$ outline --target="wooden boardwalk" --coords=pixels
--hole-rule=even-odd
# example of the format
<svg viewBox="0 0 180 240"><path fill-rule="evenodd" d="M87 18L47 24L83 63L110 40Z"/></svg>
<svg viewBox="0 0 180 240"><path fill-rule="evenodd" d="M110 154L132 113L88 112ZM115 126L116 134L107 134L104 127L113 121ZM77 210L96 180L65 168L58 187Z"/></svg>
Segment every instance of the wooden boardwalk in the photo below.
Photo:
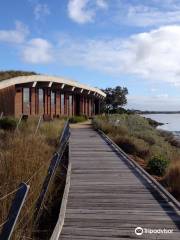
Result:
<svg viewBox="0 0 180 240"><path fill-rule="evenodd" d="M70 160L72 165L71 180L64 224L59 240L89 240L146 239L180 239L180 216L178 210L161 195L156 191L154 187L138 173L136 169L123 160L116 152L99 134L90 128L80 128L71 130L70 149ZM135 234L135 227L154 229L173 229L173 233L163 234L157 234L143 233L140 237Z"/></svg>

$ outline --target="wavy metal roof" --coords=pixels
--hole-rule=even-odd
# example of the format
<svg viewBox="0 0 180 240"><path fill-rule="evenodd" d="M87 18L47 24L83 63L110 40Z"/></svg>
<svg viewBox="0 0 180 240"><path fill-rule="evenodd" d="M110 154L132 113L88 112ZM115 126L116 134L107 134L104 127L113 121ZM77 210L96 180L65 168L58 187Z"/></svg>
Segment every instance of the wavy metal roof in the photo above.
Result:
<svg viewBox="0 0 180 240"><path fill-rule="evenodd" d="M94 93L96 93L104 97L107 95L102 91L100 89L88 86L89 85L82 84L76 81L71 80L61 77L52 76L44 75L32 75L30 76L21 76L8 79L1 81L0 82L0 89L1 89L12 86L18 84L20 84L32 82L51 82L64 84L70 86L75 87L86 90L91 91Z"/></svg>

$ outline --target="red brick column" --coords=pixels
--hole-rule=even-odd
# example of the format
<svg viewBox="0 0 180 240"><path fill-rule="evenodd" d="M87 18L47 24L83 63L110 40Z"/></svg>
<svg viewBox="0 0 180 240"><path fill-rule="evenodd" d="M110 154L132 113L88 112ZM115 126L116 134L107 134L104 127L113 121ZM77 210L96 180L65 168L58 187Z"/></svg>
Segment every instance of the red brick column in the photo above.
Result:
<svg viewBox="0 0 180 240"><path fill-rule="evenodd" d="M74 117L75 113L75 95L72 95L72 114Z"/></svg>
<svg viewBox="0 0 180 240"><path fill-rule="evenodd" d="M67 106L67 95L68 94L64 93L64 115L68 116L66 115L68 115Z"/></svg>
<svg viewBox="0 0 180 240"><path fill-rule="evenodd" d="M90 110L89 112L90 106L90 99L88 97L87 102L87 112L88 118L90 115Z"/></svg>
<svg viewBox="0 0 180 240"><path fill-rule="evenodd" d="M47 99L48 101L47 96L47 89L44 89L44 113L47 114Z"/></svg>
<svg viewBox="0 0 180 240"><path fill-rule="evenodd" d="M86 97L84 95L84 115L86 115Z"/></svg>
<svg viewBox="0 0 180 240"><path fill-rule="evenodd" d="M56 91L56 116L59 115L60 117L61 113L60 108L61 104L60 106L61 101L60 96L60 92L58 91Z"/></svg>
<svg viewBox="0 0 180 240"><path fill-rule="evenodd" d="M19 117L22 113L23 109L23 99L22 88L16 88L15 99L15 117Z"/></svg>
<svg viewBox="0 0 180 240"><path fill-rule="evenodd" d="M66 115L69 116L70 116L69 102L69 97L67 93L66 98Z"/></svg>
<svg viewBox="0 0 180 240"><path fill-rule="evenodd" d="M88 116L88 98L86 96L86 109L85 107L86 111L86 115Z"/></svg>
<svg viewBox="0 0 180 240"><path fill-rule="evenodd" d="M92 105L91 103L92 109L92 115L95 115L95 109L94 102L94 98L92 98Z"/></svg>
<svg viewBox="0 0 180 240"><path fill-rule="evenodd" d="M47 89L47 114L50 115L51 115L51 90L49 89Z"/></svg>
<svg viewBox="0 0 180 240"><path fill-rule="evenodd" d="M85 97L83 95L83 115L85 115Z"/></svg>
<svg viewBox="0 0 180 240"><path fill-rule="evenodd" d="M38 111L39 107L39 92L37 88L35 88L35 114L39 114L39 109Z"/></svg>
<svg viewBox="0 0 180 240"><path fill-rule="evenodd" d="M83 115L84 113L84 100L83 96L80 96L80 115Z"/></svg>
<svg viewBox="0 0 180 240"><path fill-rule="evenodd" d="M92 105L92 98L90 98L90 116L92 116L92 108L93 110Z"/></svg>

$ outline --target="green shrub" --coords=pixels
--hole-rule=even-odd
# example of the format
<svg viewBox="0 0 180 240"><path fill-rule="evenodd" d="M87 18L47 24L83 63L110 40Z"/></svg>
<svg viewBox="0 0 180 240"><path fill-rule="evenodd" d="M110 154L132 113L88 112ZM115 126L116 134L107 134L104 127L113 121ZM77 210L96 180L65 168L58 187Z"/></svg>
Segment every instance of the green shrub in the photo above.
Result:
<svg viewBox="0 0 180 240"><path fill-rule="evenodd" d="M72 123L76 123L86 121L88 119L87 116L83 115L84 116L74 116L70 118L69 117L69 122Z"/></svg>
<svg viewBox="0 0 180 240"><path fill-rule="evenodd" d="M6 117L1 119L0 120L0 128L4 130L15 130L16 126L16 120L12 118Z"/></svg>
<svg viewBox="0 0 180 240"><path fill-rule="evenodd" d="M166 172L167 169L169 165L169 160L166 158L160 155L161 156L155 156L149 160L147 167L150 173L158 176L163 176Z"/></svg>

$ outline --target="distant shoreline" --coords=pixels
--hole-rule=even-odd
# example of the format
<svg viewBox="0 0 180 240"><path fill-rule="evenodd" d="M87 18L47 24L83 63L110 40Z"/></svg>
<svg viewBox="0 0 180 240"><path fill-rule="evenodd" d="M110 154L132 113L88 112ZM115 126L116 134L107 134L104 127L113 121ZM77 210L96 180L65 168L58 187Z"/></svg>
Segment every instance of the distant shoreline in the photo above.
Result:
<svg viewBox="0 0 180 240"><path fill-rule="evenodd" d="M169 123L162 123L155 120L151 118L146 117L142 116L146 119L147 119L150 125L156 128L160 126L168 124ZM171 132L176 140L179 142L180 142L180 131L173 131L161 129L159 128L158 130L166 132Z"/></svg>
<svg viewBox="0 0 180 240"><path fill-rule="evenodd" d="M156 127L164 125L164 123L162 123L152 119L152 118L145 117L143 118L147 119L150 125L156 128Z"/></svg>
<svg viewBox="0 0 180 240"><path fill-rule="evenodd" d="M180 114L180 111L140 111L138 110L134 112L137 112L135 113L142 114Z"/></svg>

